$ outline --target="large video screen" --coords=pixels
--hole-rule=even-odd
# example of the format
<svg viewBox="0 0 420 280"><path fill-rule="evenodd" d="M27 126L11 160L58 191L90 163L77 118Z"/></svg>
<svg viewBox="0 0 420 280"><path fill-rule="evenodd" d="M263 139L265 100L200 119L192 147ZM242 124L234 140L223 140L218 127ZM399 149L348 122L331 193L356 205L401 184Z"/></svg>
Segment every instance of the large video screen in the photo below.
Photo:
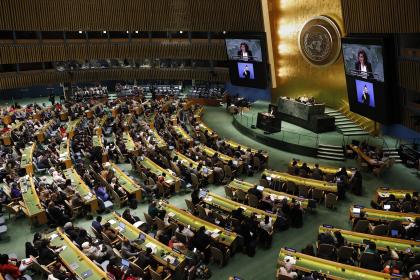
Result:
<svg viewBox="0 0 420 280"><path fill-rule="evenodd" d="M239 77L241 79L249 79L251 80L255 79L254 68L252 63L242 63L238 62L237 64Z"/></svg>
<svg viewBox="0 0 420 280"><path fill-rule="evenodd" d="M375 80L380 82L384 82L384 74L383 51L383 47L380 45L363 44L349 43L343 43L343 55L346 74L349 75L369 80Z"/></svg>
<svg viewBox="0 0 420 280"><path fill-rule="evenodd" d="M389 86L390 81L386 81L390 73L388 56L386 54L390 52L388 42L385 37L365 36L367 37L347 37L342 39L342 47L347 86L349 105L351 111L381 123L389 123L392 119L392 115L388 113L392 107Z"/></svg>
<svg viewBox="0 0 420 280"><path fill-rule="evenodd" d="M356 85L356 89L357 99L358 103L365 105L363 106L368 106L374 108L375 108L375 97L374 88L373 84L366 81L360 80L355 80Z"/></svg>
<svg viewBox="0 0 420 280"><path fill-rule="evenodd" d="M261 45L260 40L254 39L225 39L226 47L227 52L229 60L238 61L245 61L262 62L263 60Z"/></svg>

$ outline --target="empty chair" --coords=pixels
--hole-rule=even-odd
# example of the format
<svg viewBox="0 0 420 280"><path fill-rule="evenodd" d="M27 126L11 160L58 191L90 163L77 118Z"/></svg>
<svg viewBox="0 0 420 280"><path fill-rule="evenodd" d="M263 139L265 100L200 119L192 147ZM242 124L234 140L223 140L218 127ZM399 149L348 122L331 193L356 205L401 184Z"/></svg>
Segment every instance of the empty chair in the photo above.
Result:
<svg viewBox="0 0 420 280"><path fill-rule="evenodd" d="M227 183L228 182L230 182L233 178L232 170L231 170L230 166L226 165L224 165L223 168L225 176L224 177L223 181Z"/></svg>
<svg viewBox="0 0 420 280"><path fill-rule="evenodd" d="M308 186L303 185L299 185L298 188L299 196L301 196L307 198L309 197L309 193L310 189Z"/></svg>
<svg viewBox="0 0 420 280"><path fill-rule="evenodd" d="M264 179L260 179L259 181L259 185L264 186L262 187L268 188L269 187L269 183L268 180Z"/></svg>
<svg viewBox="0 0 420 280"><path fill-rule="evenodd" d="M257 171L261 170L261 163L260 159L256 156L254 156L253 159L253 169Z"/></svg>
<svg viewBox="0 0 420 280"><path fill-rule="evenodd" d="M214 263L218 263L222 268L224 266L227 259L226 257L225 259L223 252L219 249L215 247L211 246L210 248L211 254L211 258Z"/></svg>
<svg viewBox="0 0 420 280"><path fill-rule="evenodd" d="M297 189L296 185L295 183L291 181L287 181L286 185L286 189L287 193L295 194Z"/></svg>
<svg viewBox="0 0 420 280"><path fill-rule="evenodd" d="M150 227L154 226L156 222L155 221L148 213L144 213L144 215L147 225L148 223Z"/></svg>
<svg viewBox="0 0 420 280"><path fill-rule="evenodd" d="M169 275L165 278L163 278L161 274L160 274L154 270L149 266L148 266L151 278L153 279L151 280L164 280L171 279L171 275Z"/></svg>
<svg viewBox="0 0 420 280"><path fill-rule="evenodd" d="M372 234L375 235L384 236L388 235L388 226L384 224L380 224L380 225L375 226L372 231Z"/></svg>
<svg viewBox="0 0 420 280"><path fill-rule="evenodd" d="M318 247L318 249L317 256L321 258L333 261L336 261L337 257L336 252L336 250L334 246L329 244L320 244Z"/></svg>
<svg viewBox="0 0 420 280"><path fill-rule="evenodd" d="M259 200L257 196L253 194L249 193L248 196L248 205L254 208L258 208L259 204Z"/></svg>
<svg viewBox="0 0 420 280"><path fill-rule="evenodd" d="M199 188L200 185L199 180L196 174L192 173L190 174L191 178L191 182L193 189L195 189Z"/></svg>
<svg viewBox="0 0 420 280"><path fill-rule="evenodd" d="M360 260L360 267L363 268L377 271L381 271L383 267L382 265L382 261L379 255L365 252L361 255Z"/></svg>
<svg viewBox="0 0 420 280"><path fill-rule="evenodd" d="M198 212L198 216L202 219L207 220L208 216L207 218L207 212L205 208L200 205L197 205L196 208Z"/></svg>
<svg viewBox="0 0 420 280"><path fill-rule="evenodd" d="M365 220L358 220L353 229L353 231L363 233L370 233L370 225L369 221Z"/></svg>
<svg viewBox="0 0 420 280"><path fill-rule="evenodd" d="M236 197L238 201L243 203L244 202L247 200L246 195L246 194L243 190L239 189L237 191L236 189L235 195L236 193Z"/></svg>
<svg viewBox="0 0 420 280"><path fill-rule="evenodd" d="M338 196L333 193L328 193L325 197L325 207L330 208L331 208L335 209L337 204L338 198Z"/></svg>
<svg viewBox="0 0 420 280"><path fill-rule="evenodd" d="M185 199L186 204L188 209L190 213L194 213L196 209L195 210L195 205L193 204L191 200Z"/></svg>
<svg viewBox="0 0 420 280"><path fill-rule="evenodd" d="M317 201L320 202L324 197L324 192L320 189L313 189L312 192L312 198Z"/></svg>
<svg viewBox="0 0 420 280"><path fill-rule="evenodd" d="M353 263L352 259L354 251L354 248L352 247L346 246L342 246L338 249L337 253L338 257L338 262L346 264L351 264Z"/></svg>

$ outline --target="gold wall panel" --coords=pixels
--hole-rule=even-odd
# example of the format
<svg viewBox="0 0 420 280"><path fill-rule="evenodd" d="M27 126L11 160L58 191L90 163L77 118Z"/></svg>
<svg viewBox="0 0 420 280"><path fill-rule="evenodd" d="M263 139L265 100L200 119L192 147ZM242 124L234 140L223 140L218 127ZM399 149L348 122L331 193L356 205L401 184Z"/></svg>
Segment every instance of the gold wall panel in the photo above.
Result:
<svg viewBox="0 0 420 280"><path fill-rule="evenodd" d="M325 103L329 106L337 108L342 105L341 100L347 100L347 93L342 56L342 54L334 64L326 67L315 67L306 62L299 51L298 44L298 36L301 26L309 19L315 16L322 15L328 16L336 22L340 29L342 36L344 35L344 31L340 0L325 0L321 1L305 0L270 0L270 14L276 72L277 88L272 90L272 101L275 103L279 96L286 96L295 97L304 95L313 96L318 100Z"/></svg>
<svg viewBox="0 0 420 280"><path fill-rule="evenodd" d="M220 40L212 42L211 46L210 44L201 42L193 43L186 43L178 42L169 44L151 43L146 42L127 44L111 44L107 42L97 43L92 39L90 44L83 43L69 44L44 42L42 45L36 44L36 39L34 44L10 45L0 46L0 63L4 64L59 61L72 60L99 59L114 58L153 58L176 59L222 60L226 60L226 54L224 42Z"/></svg>
<svg viewBox="0 0 420 280"><path fill-rule="evenodd" d="M220 32L224 30L233 31L264 31L261 3L259 0L141 0L39 0L0 0L0 30L19 30L64 31L93 30L100 31L104 30L111 31L137 30L160 31L176 31L183 30Z"/></svg>
<svg viewBox="0 0 420 280"><path fill-rule="evenodd" d="M414 91L420 92L420 62L418 61L411 61L408 60L404 61L399 61L398 63L398 67L399 85L403 88L408 89Z"/></svg>
<svg viewBox="0 0 420 280"><path fill-rule="evenodd" d="M23 71L18 74L14 73L0 73L0 90L5 89L26 87L28 86L54 84L66 82L93 82L107 80L188 80L200 80L214 82L225 82L229 80L229 71L225 68L215 68L212 74L208 68L184 69L152 69L115 69L89 70L73 72L70 74L67 72L59 72L54 70L44 71Z"/></svg>

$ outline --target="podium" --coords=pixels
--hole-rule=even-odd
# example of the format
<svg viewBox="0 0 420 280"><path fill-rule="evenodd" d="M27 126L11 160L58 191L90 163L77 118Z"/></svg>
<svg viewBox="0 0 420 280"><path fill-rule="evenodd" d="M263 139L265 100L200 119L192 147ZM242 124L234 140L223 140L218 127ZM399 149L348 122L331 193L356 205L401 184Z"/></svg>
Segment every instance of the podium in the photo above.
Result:
<svg viewBox="0 0 420 280"><path fill-rule="evenodd" d="M281 131L281 119L277 118L276 117L275 115L268 113L263 113L259 112L257 118L257 122L256 127L265 131L272 133Z"/></svg>

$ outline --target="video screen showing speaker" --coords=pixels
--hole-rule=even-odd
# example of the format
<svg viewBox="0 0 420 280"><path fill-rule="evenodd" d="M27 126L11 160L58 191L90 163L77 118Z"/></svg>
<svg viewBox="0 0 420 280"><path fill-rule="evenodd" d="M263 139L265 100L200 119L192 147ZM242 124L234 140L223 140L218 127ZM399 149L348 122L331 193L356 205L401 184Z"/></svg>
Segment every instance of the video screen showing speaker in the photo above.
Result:
<svg viewBox="0 0 420 280"><path fill-rule="evenodd" d="M261 45L261 41L257 39L225 39L226 48L229 60L236 61L262 62L263 58Z"/></svg>
<svg viewBox="0 0 420 280"><path fill-rule="evenodd" d="M226 49L229 62L231 84L239 86L258 88L266 88L268 82L267 79L267 70L265 40L265 34L251 34L248 38L244 38L241 34L236 34L229 38L225 38Z"/></svg>
<svg viewBox="0 0 420 280"><path fill-rule="evenodd" d="M375 80L380 82L384 82L384 74L383 51L383 45L364 44L348 43L343 43L343 55L346 74L353 76L370 80Z"/></svg>

